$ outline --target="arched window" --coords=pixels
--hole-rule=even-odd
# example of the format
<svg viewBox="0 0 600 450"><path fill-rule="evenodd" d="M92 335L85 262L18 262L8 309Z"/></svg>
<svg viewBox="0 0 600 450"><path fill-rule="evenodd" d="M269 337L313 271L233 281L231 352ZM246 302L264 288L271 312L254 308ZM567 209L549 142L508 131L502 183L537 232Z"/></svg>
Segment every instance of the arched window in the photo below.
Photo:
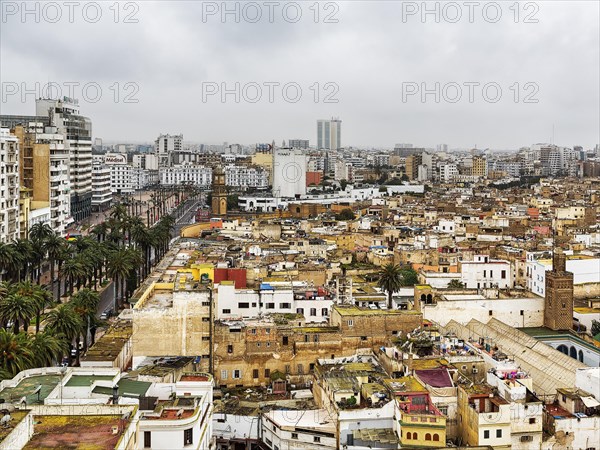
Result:
<svg viewBox="0 0 600 450"><path fill-rule="evenodd" d="M418 434L417 432L413 432L413 439L416 440L418 439Z"/></svg>
<svg viewBox="0 0 600 450"><path fill-rule="evenodd" d="M558 346L557 349L558 350L563 353L567 355L569 354L569 353L568 349L566 345L561 344L561 345Z"/></svg>
<svg viewBox="0 0 600 450"><path fill-rule="evenodd" d="M412 434L411 432L407 432L407 439L409 439L410 441Z"/></svg>
<svg viewBox="0 0 600 450"><path fill-rule="evenodd" d="M300 207L296 207L296 213L299 214L301 213L301 209Z"/></svg>
<svg viewBox="0 0 600 450"><path fill-rule="evenodd" d="M432 294L428 294L426 298L427 298L427 299L426 303L429 304L433 303L432 302Z"/></svg>
<svg viewBox="0 0 600 450"><path fill-rule="evenodd" d="M424 294L422 294L420 298L422 302L426 302L426 295Z"/></svg>
<svg viewBox="0 0 600 450"><path fill-rule="evenodd" d="M570 349L570 356L575 359L577 359L577 351L575 347L573 346L571 346Z"/></svg>
<svg viewBox="0 0 600 450"><path fill-rule="evenodd" d="M438 434L434 434L433 437L433 441L439 441L439 436Z"/></svg>
<svg viewBox="0 0 600 450"><path fill-rule="evenodd" d="M578 360L581 362L583 362L583 354L582 350L579 350L578 355Z"/></svg>
<svg viewBox="0 0 600 450"><path fill-rule="evenodd" d="M426 433L425 438L426 441L431 441L432 439L432 438L430 433Z"/></svg>

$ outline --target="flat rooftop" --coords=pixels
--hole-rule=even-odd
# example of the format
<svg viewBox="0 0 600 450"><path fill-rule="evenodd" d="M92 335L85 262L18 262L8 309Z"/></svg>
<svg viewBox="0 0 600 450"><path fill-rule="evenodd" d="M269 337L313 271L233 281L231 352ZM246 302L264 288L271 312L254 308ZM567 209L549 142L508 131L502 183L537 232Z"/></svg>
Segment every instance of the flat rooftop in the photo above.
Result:
<svg viewBox="0 0 600 450"><path fill-rule="evenodd" d="M91 386L94 382L99 381L110 381L114 379L114 376L104 375L72 375L69 379L65 385L65 387L80 387Z"/></svg>
<svg viewBox="0 0 600 450"><path fill-rule="evenodd" d="M28 404L33 404L37 403L38 397L34 392L38 386L41 386L39 397L40 401L42 402L60 382L61 377L58 375L43 375L27 377L20 381L16 387L12 388L6 388L0 391L0 397L5 399L8 402L18 402L21 398L25 396Z"/></svg>
<svg viewBox="0 0 600 450"><path fill-rule="evenodd" d="M120 415L108 415L72 416L58 415L56 416L35 416L34 421L34 434L30 440L24 448L25 450L60 449L103 450L110 450L114 449L122 435L125 427L129 425L129 420L122 420ZM113 434L112 426L120 427L118 433Z"/></svg>
<svg viewBox="0 0 600 450"><path fill-rule="evenodd" d="M419 312L411 310L378 309L362 308L352 305L334 305L333 308L335 310L342 316L387 316L398 315L415 314L420 314Z"/></svg>

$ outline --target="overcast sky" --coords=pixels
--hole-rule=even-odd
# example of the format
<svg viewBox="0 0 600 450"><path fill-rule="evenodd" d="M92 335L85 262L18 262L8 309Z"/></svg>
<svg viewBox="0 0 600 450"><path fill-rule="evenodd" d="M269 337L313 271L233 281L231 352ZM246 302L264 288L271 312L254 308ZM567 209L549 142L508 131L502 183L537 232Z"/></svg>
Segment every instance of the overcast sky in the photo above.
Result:
<svg viewBox="0 0 600 450"><path fill-rule="evenodd" d="M22 2L1 1L2 17L0 24L0 78L2 82L1 114L34 114L34 94L22 95L25 89L40 91L48 81L61 86L61 94L67 96L70 82L79 82L71 91L79 99L81 112L92 119L94 136L110 141L152 141L160 133L183 133L185 141L246 144L302 138L316 144L316 119L335 117L342 119L342 145L391 148L396 142L431 147L444 142L451 147L508 149L551 141L553 130L556 145L593 147L600 139L600 58L599 1L574 1L510 2L482 2L472 10L464 2L448 3L427 2L427 8L440 11L421 17L422 2L376 1L315 2L227 3L228 9L239 11L239 24L234 13L222 17L223 2L127 2L111 8L112 2L80 2L71 12L65 2L27 4L34 12L23 17ZM224 87L232 91L222 99L220 90ZM236 81L239 85L239 104L235 101ZM431 91L422 99L422 88ZM257 85L263 93L258 100Z"/></svg>

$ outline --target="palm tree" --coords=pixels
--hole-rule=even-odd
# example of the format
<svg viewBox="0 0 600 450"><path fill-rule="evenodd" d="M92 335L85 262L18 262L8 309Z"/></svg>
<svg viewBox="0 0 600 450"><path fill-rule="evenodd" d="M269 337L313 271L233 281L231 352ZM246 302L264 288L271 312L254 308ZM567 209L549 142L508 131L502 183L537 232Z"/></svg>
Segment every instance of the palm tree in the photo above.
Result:
<svg viewBox="0 0 600 450"><path fill-rule="evenodd" d="M40 282L41 272L41 268L45 258L46 254L44 247L46 240L54 233L52 229L48 224L36 223L31 228L29 231L29 238L33 246L34 251L36 254L38 264L37 265L37 279L38 285Z"/></svg>
<svg viewBox="0 0 600 450"><path fill-rule="evenodd" d="M71 345L74 338L80 334L83 326L83 323L79 315L78 315L70 304L63 304L54 309L47 314L45 321L47 330L60 336L65 341L67 345ZM71 364L71 357L69 352L69 361Z"/></svg>
<svg viewBox="0 0 600 450"><path fill-rule="evenodd" d="M97 312L100 301L100 297L97 292L86 288L76 293L71 299L70 303L74 310L79 316L84 324L82 330L84 347L87 351L88 345L88 335ZM77 352L79 349L79 336L77 336Z"/></svg>
<svg viewBox="0 0 600 450"><path fill-rule="evenodd" d="M15 287L15 292L22 296L28 297L31 301L35 311L36 323L36 334L39 333L41 319L41 315L47 305L49 305L53 297L51 293L39 285L35 285L27 281L19 283Z"/></svg>
<svg viewBox="0 0 600 450"><path fill-rule="evenodd" d="M19 372L30 367L33 359L33 353L31 348L31 344L26 333L14 333L0 328L0 366L4 372L3 377L7 376L11 378Z"/></svg>
<svg viewBox="0 0 600 450"><path fill-rule="evenodd" d="M456 279L452 279L448 284L447 288L450 289L463 289L465 285L460 280Z"/></svg>
<svg viewBox="0 0 600 450"><path fill-rule="evenodd" d="M115 300L114 309L116 313L119 309L120 301L123 295L123 283L129 273L133 268L131 261L129 252L125 248L120 248L111 253L108 259L108 268L107 272L115 284Z"/></svg>
<svg viewBox="0 0 600 450"><path fill-rule="evenodd" d="M76 280L80 279L81 276L83 276L85 270L78 258L72 258L66 260L63 264L61 270L61 275L64 280L66 285L68 284L68 290L65 286L65 290L70 296L73 292L74 286Z"/></svg>
<svg viewBox="0 0 600 450"><path fill-rule="evenodd" d="M44 246L50 265L51 277L50 286L53 288L55 280L55 268L56 262L60 259L62 251L65 246L66 241L57 234L55 232L45 240Z"/></svg>
<svg viewBox="0 0 600 450"><path fill-rule="evenodd" d="M33 355L33 359L37 367L41 367L52 366L55 361L60 361L62 357L68 350L68 344L64 340L48 331L44 331L44 332L37 334L31 338L31 348Z"/></svg>
<svg viewBox="0 0 600 450"><path fill-rule="evenodd" d="M11 277L11 273L15 263L16 259L15 250L13 244L7 244L0 242L0 280L4 280Z"/></svg>
<svg viewBox="0 0 600 450"><path fill-rule="evenodd" d="M389 263L380 270L379 275L378 285L381 289L386 291L388 296L388 308L393 309L393 303L392 299L393 293L398 291L402 287L403 278L400 266L392 263Z"/></svg>
<svg viewBox="0 0 600 450"><path fill-rule="evenodd" d="M19 239L14 242L14 247L16 259L18 266L17 280L21 280L27 277L28 272L30 264L35 260L35 255L33 246L29 240L23 239Z"/></svg>
<svg viewBox="0 0 600 450"><path fill-rule="evenodd" d="M11 292L0 301L0 315L4 320L13 322L13 329L15 334L19 333L20 325L23 324L23 330L27 332L27 327L32 318L35 314L35 307L31 298L27 296L14 292L12 288Z"/></svg>

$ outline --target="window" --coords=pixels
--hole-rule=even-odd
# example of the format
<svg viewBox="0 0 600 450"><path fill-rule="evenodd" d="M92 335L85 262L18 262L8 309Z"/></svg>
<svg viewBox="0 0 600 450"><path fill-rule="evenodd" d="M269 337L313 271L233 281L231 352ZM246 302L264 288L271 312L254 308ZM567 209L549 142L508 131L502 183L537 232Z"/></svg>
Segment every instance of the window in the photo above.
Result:
<svg viewBox="0 0 600 450"><path fill-rule="evenodd" d="M347 325L350 327L354 325L353 320L351 319L347 321Z"/></svg>
<svg viewBox="0 0 600 450"><path fill-rule="evenodd" d="M412 439L412 434L413 433L409 432L407 434L407 439L410 439L408 440Z"/></svg>
<svg viewBox="0 0 600 450"><path fill-rule="evenodd" d="M303 316L304 312L304 309L302 308L297 308L296 312L298 313L296 314L302 314Z"/></svg>
<svg viewBox="0 0 600 450"><path fill-rule="evenodd" d="M231 314L231 310L229 309L223 309L223 314Z"/></svg>
<svg viewBox="0 0 600 450"><path fill-rule="evenodd" d="M291 370L291 369L290 365L286 365L285 368L285 372L286 374L290 374Z"/></svg>
<svg viewBox="0 0 600 450"><path fill-rule="evenodd" d="M256 334L256 329L251 329L250 332L250 334Z"/></svg>
<svg viewBox="0 0 600 450"><path fill-rule="evenodd" d="M502 436L502 431L503 430L500 429L496 430L496 436L497 438L501 438Z"/></svg>
<svg viewBox="0 0 600 450"><path fill-rule="evenodd" d="M240 379L241 377L241 370L237 369L235 370L233 370L232 378L235 379Z"/></svg>
<svg viewBox="0 0 600 450"><path fill-rule="evenodd" d="M524 314L524 310L520 310L520 315L523 316Z"/></svg>
<svg viewBox="0 0 600 450"><path fill-rule="evenodd" d="M501 277L502 279L506 279L506 270L502 270L501 273Z"/></svg>
<svg viewBox="0 0 600 450"><path fill-rule="evenodd" d="M310 316L316 316L316 308L311 308L310 311Z"/></svg>
<svg viewBox="0 0 600 450"><path fill-rule="evenodd" d="M489 430L484 430L484 439L489 439L490 435L490 434Z"/></svg>
<svg viewBox="0 0 600 450"><path fill-rule="evenodd" d="M288 336L283 336L282 339L282 345L288 345Z"/></svg>
<svg viewBox="0 0 600 450"><path fill-rule="evenodd" d="M521 436L520 438L520 442L532 442L533 440L533 436Z"/></svg>
<svg viewBox="0 0 600 450"><path fill-rule="evenodd" d="M316 342L314 343L319 342L319 336L318 334L314 334L313 337L313 341Z"/></svg>
<svg viewBox="0 0 600 450"><path fill-rule="evenodd" d="M433 437L433 441L439 441L439 436L438 434L434 434Z"/></svg>
<svg viewBox="0 0 600 450"><path fill-rule="evenodd" d="M202 339L202 341L210 341L210 337L208 336L203 336Z"/></svg>
<svg viewBox="0 0 600 450"><path fill-rule="evenodd" d="M258 379L259 377L259 370L257 369L253 369L253 377L254 379Z"/></svg>
<svg viewBox="0 0 600 450"><path fill-rule="evenodd" d="M298 433L291 433L291 438L294 439L298 439Z"/></svg>
<svg viewBox="0 0 600 450"><path fill-rule="evenodd" d="M275 304L273 303L267 303L266 305L266 309L275 309Z"/></svg>
<svg viewBox="0 0 600 450"><path fill-rule="evenodd" d="M270 334L270 328L265 328L265 332L266 334Z"/></svg>
<svg viewBox="0 0 600 450"><path fill-rule="evenodd" d="M493 315L493 311L491 310L489 310L489 316L492 316Z"/></svg>
<svg viewBox="0 0 600 450"><path fill-rule="evenodd" d="M327 317L328 315L328 308L322 308L321 314L323 317Z"/></svg>
<svg viewBox="0 0 600 450"><path fill-rule="evenodd" d="M320 443L321 441L320 442L320 438L321 437L315 436L314 435L313 440L316 443Z"/></svg>
<svg viewBox="0 0 600 450"><path fill-rule="evenodd" d="M227 347L227 352L229 353L233 353L233 346L234 345L230 344Z"/></svg>
<svg viewBox="0 0 600 450"><path fill-rule="evenodd" d="M361 341L366 341L367 340L367 336L362 336L360 337Z"/></svg>
<svg viewBox="0 0 600 450"><path fill-rule="evenodd" d="M226 380L228 377L228 371L226 370L222 370L221 373L221 378L222 380Z"/></svg>
<svg viewBox="0 0 600 450"><path fill-rule="evenodd" d="M270 377L270 369L265 369L264 372L264 376L266 377Z"/></svg>
<svg viewBox="0 0 600 450"><path fill-rule="evenodd" d="M189 429L184 430L184 445L191 445L193 442L193 428L189 428Z"/></svg>
<svg viewBox="0 0 600 450"><path fill-rule="evenodd" d="M249 303L245 302L243 303L239 303L239 308L242 309L248 309L249 307Z"/></svg>
<svg viewBox="0 0 600 450"><path fill-rule="evenodd" d="M425 436L425 440L427 441L431 441L432 439L432 437L430 433L426 433Z"/></svg>
<svg viewBox="0 0 600 450"><path fill-rule="evenodd" d="M291 304L289 303L281 303L280 305L280 309L291 309Z"/></svg>
<svg viewBox="0 0 600 450"><path fill-rule="evenodd" d="M530 418L529 420L529 424L534 424L536 423L536 419L534 418Z"/></svg>
<svg viewBox="0 0 600 450"><path fill-rule="evenodd" d="M145 431L144 434L144 447L146 448L150 448L152 447L151 440L151 432L149 431Z"/></svg>
<svg viewBox="0 0 600 450"><path fill-rule="evenodd" d="M261 346L261 343L259 342L257 342L256 345L257 348Z"/></svg>

